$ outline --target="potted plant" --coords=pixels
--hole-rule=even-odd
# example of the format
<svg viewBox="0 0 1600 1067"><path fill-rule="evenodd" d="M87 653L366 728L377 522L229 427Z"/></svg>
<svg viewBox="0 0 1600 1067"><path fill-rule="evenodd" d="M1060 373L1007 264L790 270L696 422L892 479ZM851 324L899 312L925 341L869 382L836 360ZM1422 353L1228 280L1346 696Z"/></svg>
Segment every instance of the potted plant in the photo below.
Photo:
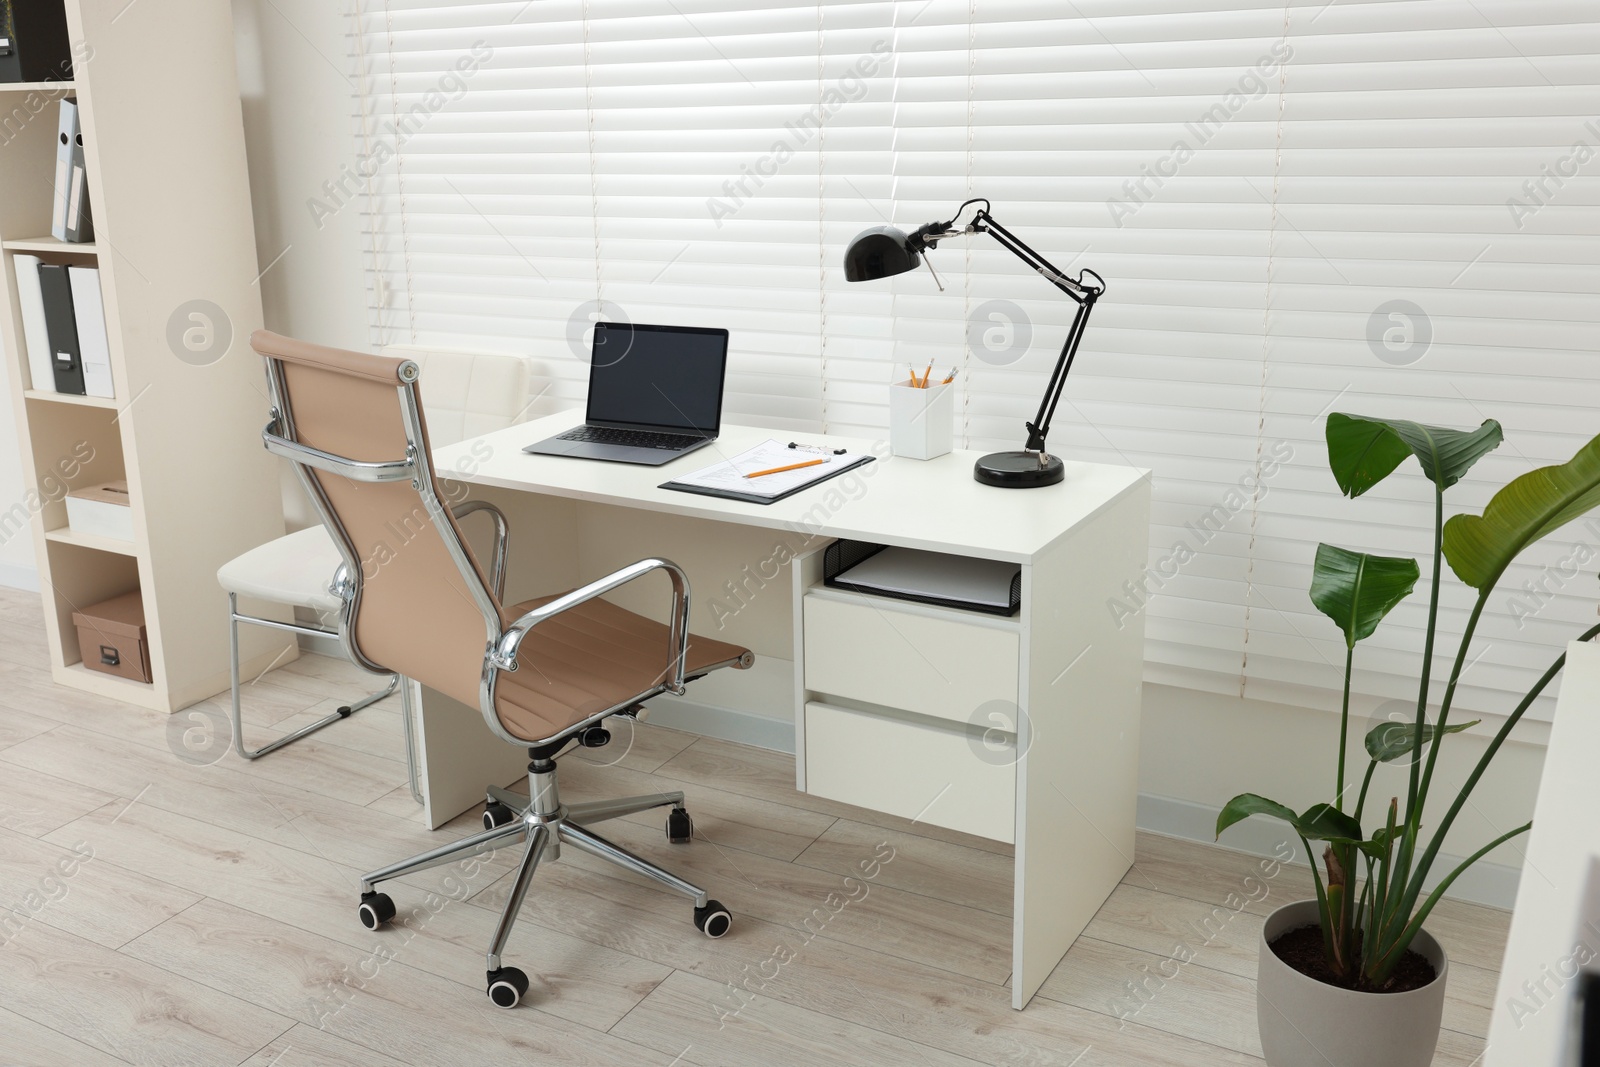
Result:
<svg viewBox="0 0 1600 1067"><path fill-rule="evenodd" d="M1524 473L1497 492L1482 513L1444 517L1444 492L1502 440L1502 427L1491 419L1469 432L1335 413L1325 423L1330 468L1345 496L1359 497L1414 455L1433 487L1435 517L1431 591L1415 721L1380 723L1364 737L1368 764L1358 786L1346 773L1351 673L1354 649L1413 588L1421 573L1417 561L1318 545L1310 593L1312 602L1343 631L1347 658L1333 799L1299 812L1255 794L1238 795L1219 812L1216 834L1254 814L1270 815L1288 823L1300 838L1312 867L1317 897L1282 907L1266 920L1259 949L1258 1024L1266 1062L1275 1067L1428 1067L1437 1043L1448 966L1444 951L1423 927L1431 911L1461 872L1503 842L1531 828L1527 823L1489 842L1422 894L1442 844L1476 784L1521 717L1565 664L1561 654L1512 711L1424 842L1424 815L1443 737L1477 724L1448 721L1476 628L1496 584L1512 562L1531 545L1600 504L1600 436L1588 442L1569 462ZM1477 594L1433 723L1427 716L1443 562ZM1368 792L1376 766L1412 756L1404 806L1396 796L1374 813L1367 812ZM1323 843L1320 871L1310 841Z"/></svg>

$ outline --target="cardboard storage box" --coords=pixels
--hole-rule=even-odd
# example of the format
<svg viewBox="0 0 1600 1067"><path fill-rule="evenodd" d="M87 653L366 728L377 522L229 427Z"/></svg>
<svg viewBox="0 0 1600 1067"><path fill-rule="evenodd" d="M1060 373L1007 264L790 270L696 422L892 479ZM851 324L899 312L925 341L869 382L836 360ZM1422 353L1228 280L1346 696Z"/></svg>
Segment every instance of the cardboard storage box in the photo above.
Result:
<svg viewBox="0 0 1600 1067"><path fill-rule="evenodd" d="M131 543L135 540L128 485L125 479L73 490L68 493L66 501L69 528L77 533L94 535Z"/></svg>
<svg viewBox="0 0 1600 1067"><path fill-rule="evenodd" d="M72 619L78 634L84 666L89 669L147 683L152 680L141 593L134 591L73 612Z"/></svg>

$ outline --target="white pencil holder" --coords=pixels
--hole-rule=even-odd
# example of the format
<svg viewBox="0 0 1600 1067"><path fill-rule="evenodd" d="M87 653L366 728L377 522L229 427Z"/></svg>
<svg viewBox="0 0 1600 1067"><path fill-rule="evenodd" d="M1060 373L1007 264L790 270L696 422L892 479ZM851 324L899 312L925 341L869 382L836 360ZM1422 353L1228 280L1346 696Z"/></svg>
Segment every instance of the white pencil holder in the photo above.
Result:
<svg viewBox="0 0 1600 1067"><path fill-rule="evenodd" d="M892 455L921 460L929 460L950 452L953 446L954 394L951 384L935 385L920 389L907 380L890 385L890 442Z"/></svg>

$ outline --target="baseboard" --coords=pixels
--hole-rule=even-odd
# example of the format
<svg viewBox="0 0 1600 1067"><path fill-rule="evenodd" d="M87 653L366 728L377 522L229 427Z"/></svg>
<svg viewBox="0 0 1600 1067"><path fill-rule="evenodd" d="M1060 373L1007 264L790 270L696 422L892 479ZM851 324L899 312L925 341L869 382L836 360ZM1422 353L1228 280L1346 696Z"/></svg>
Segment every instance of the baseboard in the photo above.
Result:
<svg viewBox="0 0 1600 1067"><path fill-rule="evenodd" d="M794 752L793 723L736 709L695 704L682 698L671 701L652 701L651 724L788 753ZM1137 826L1144 831L1216 846L1214 831L1217 809L1194 802L1144 793L1138 797ZM1458 877L1447 897L1508 910L1514 906L1521 868L1481 860ZM1267 819L1250 819L1229 830L1227 843L1218 847L1260 856L1273 856L1285 836L1283 828ZM1464 858L1440 853L1434 868L1443 873L1454 869ZM1292 840L1298 864L1307 862L1297 840ZM1437 875L1428 882L1429 889L1438 879Z"/></svg>
<svg viewBox="0 0 1600 1067"><path fill-rule="evenodd" d="M795 748L793 723L736 709L696 703L685 698L669 700L658 699L651 702L648 723L663 727L791 754Z"/></svg>
<svg viewBox="0 0 1600 1067"><path fill-rule="evenodd" d="M40 590L39 570L35 566L7 563L0 563L0 586L35 592Z"/></svg>
<svg viewBox="0 0 1600 1067"><path fill-rule="evenodd" d="M1138 800L1137 825L1142 830L1172 837L1214 844L1217 809L1189 801L1141 793ZM1452 885L1446 895L1451 898L1508 910L1514 906L1521 868L1481 860L1464 872ZM1271 856L1288 836L1296 854L1294 862L1304 865L1306 861L1299 843L1281 824L1269 819L1249 819L1229 829L1224 847L1252 855ZM1460 864L1464 858L1440 852L1434 866L1435 874L1424 884L1430 890L1440 878Z"/></svg>
<svg viewBox="0 0 1600 1067"><path fill-rule="evenodd" d="M346 658L341 643L337 637L302 634L298 638L299 644L302 651L338 659Z"/></svg>

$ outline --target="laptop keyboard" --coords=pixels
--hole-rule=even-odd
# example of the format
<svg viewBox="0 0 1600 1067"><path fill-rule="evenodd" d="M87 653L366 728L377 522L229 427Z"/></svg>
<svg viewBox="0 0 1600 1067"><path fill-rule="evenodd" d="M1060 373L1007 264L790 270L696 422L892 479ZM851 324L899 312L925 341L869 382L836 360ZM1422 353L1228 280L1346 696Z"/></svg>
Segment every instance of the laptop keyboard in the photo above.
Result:
<svg viewBox="0 0 1600 1067"><path fill-rule="evenodd" d="M590 443L610 444L669 450L681 450L703 441L701 436L590 426L581 426L558 436L556 440Z"/></svg>

